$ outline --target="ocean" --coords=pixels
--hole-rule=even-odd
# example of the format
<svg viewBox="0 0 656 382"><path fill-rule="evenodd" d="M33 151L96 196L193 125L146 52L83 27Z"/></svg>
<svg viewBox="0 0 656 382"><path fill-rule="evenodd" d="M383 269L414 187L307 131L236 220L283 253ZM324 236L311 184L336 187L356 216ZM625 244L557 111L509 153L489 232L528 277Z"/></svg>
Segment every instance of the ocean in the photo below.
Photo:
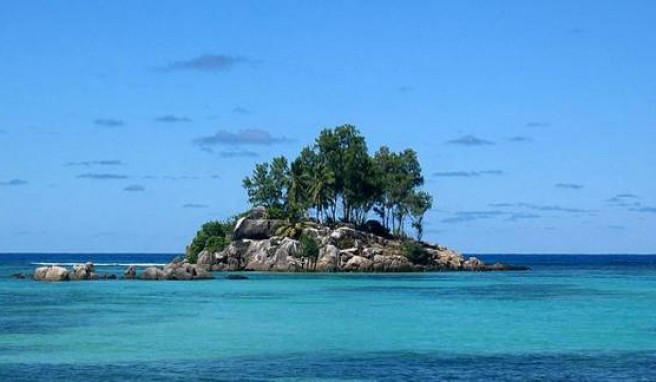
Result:
<svg viewBox="0 0 656 382"><path fill-rule="evenodd" d="M70 263L94 261L98 271L122 274L122 264L153 264L168 262L174 254L0 254L0 381L152 381L175 380L228 381L506 381L548 380L595 381L656 381L656 256L608 255L485 255L482 259L530 266L532 270L524 272L373 274L298 274L244 273L248 280L228 280L218 273L216 279L191 282L120 280L50 283L9 277L15 272L31 273L38 263Z"/></svg>

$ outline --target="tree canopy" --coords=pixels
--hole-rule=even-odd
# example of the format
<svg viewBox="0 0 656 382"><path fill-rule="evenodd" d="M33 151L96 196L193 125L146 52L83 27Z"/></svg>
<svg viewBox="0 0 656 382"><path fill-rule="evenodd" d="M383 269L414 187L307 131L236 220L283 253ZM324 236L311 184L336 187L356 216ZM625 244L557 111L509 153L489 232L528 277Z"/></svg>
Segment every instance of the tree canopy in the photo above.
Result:
<svg viewBox="0 0 656 382"><path fill-rule="evenodd" d="M312 215L321 222L333 223L339 221L363 225L373 212L379 218L382 225L397 235L405 235L405 223L409 221L416 230L419 241L423 232L423 216L432 207L433 199L431 195L420 189L424 182L417 153L410 148L397 153L384 146L370 156L365 139L354 125L343 125L332 129L323 129L313 144L302 149L297 158L290 162L283 156L274 158L271 162L257 164L250 177L244 178L243 185L247 192L249 201L253 205L262 205L266 207L270 217L283 218L295 221Z"/></svg>

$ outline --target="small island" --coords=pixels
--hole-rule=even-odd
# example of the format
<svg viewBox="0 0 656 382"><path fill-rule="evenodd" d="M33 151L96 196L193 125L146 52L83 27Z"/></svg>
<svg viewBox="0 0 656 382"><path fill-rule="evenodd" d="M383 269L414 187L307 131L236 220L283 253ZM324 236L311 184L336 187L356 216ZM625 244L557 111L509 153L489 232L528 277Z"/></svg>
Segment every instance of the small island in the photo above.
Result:
<svg viewBox="0 0 656 382"><path fill-rule="evenodd" d="M205 222L186 249L184 259L177 258L163 267L150 266L138 274L136 267L130 266L124 272L123 278L149 280L192 280L212 278L211 272L224 271L323 272L412 272L435 271L493 271L526 270L528 267L503 264L487 264L476 257L467 257L442 245L430 243L423 240L425 214L433 207L433 197L422 188L424 180L417 153L410 148L396 153L384 145L370 157L365 139L353 125L344 125L331 129L323 129L313 144L302 149L298 157L290 161L283 156L256 165L251 176L244 178L243 184L253 209L226 220ZM59 266L39 267L34 274L34 279L49 281L114 279L114 275L96 275L92 263L75 265L71 271Z"/></svg>
<svg viewBox="0 0 656 382"><path fill-rule="evenodd" d="M344 125L331 129L323 129L313 144L302 149L298 156L291 161L283 156L256 165L251 176L244 179L242 184L254 209L225 221L212 221L204 224L186 249L186 260L204 270L217 271L338 272L482 271L523 270L528 268L498 264L486 264L476 257L467 257L444 246L423 241L424 217L433 204L433 197L422 188L424 180L417 153L410 148L396 153L384 145L370 157L365 139L353 125Z"/></svg>

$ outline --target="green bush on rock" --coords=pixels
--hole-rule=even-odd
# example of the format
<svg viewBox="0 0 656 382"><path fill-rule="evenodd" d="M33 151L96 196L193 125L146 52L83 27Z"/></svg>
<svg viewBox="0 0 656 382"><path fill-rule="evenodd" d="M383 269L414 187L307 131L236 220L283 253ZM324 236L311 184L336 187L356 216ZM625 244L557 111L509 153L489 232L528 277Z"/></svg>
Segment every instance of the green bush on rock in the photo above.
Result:
<svg viewBox="0 0 656 382"><path fill-rule="evenodd" d="M415 264L424 265L428 265L431 260L431 256L427 251L424 246L417 242L410 240L404 242L402 247L404 254L408 260Z"/></svg>
<svg viewBox="0 0 656 382"><path fill-rule="evenodd" d="M227 222L211 221L202 225L202 226L186 250L185 257L192 264L197 262L198 255L201 251L206 250L213 252L217 252L223 250L230 242L230 234L232 231L234 224L233 222Z"/></svg>

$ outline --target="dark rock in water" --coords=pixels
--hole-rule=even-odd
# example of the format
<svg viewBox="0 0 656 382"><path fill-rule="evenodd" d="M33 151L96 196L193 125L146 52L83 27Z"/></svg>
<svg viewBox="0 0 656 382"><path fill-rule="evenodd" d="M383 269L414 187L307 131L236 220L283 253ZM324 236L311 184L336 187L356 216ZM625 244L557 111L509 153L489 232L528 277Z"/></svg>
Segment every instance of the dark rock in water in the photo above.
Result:
<svg viewBox="0 0 656 382"><path fill-rule="evenodd" d="M73 265L73 271L69 273L69 278L73 280L80 280L95 279L98 277L95 273L95 267L93 263L89 262L83 264L77 264Z"/></svg>
<svg viewBox="0 0 656 382"><path fill-rule="evenodd" d="M243 280L250 279L246 276L242 275L234 275L230 274L230 275L225 276L225 279L230 280Z"/></svg>
<svg viewBox="0 0 656 382"><path fill-rule="evenodd" d="M129 265L124 272L124 277L127 279L135 279L137 276L136 271L136 267L133 265Z"/></svg>
<svg viewBox="0 0 656 382"><path fill-rule="evenodd" d="M13 278L18 279L24 279L26 278L25 274L21 273L14 273L10 276Z"/></svg>
<svg viewBox="0 0 656 382"><path fill-rule="evenodd" d="M487 265L480 269L482 271L525 271L530 270L530 267L526 266L518 265L511 265L499 263L496 263L491 265Z"/></svg>

